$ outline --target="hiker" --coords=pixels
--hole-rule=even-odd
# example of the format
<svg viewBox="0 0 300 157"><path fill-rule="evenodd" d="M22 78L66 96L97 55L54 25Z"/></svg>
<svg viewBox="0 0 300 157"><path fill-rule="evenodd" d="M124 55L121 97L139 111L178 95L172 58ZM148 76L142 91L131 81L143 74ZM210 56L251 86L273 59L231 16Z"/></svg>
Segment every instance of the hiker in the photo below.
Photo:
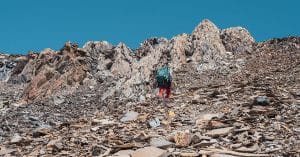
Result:
<svg viewBox="0 0 300 157"><path fill-rule="evenodd" d="M172 81L171 70L167 64L166 65L159 69L158 70L156 75L156 79L158 87L159 87L159 91L158 96L163 98L164 97L164 93L165 95L166 93L165 98L169 98L171 94L171 85Z"/></svg>

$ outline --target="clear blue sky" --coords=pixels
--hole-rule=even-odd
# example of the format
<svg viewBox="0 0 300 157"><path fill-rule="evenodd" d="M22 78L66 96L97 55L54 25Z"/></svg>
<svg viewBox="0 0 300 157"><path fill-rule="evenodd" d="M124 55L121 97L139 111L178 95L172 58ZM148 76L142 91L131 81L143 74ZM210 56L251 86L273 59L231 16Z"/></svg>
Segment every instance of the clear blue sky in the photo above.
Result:
<svg viewBox="0 0 300 157"><path fill-rule="evenodd" d="M121 42L125 42L129 47L134 48L138 47L139 43L150 37L165 37L170 38L175 35L182 33L191 33L195 26L202 20L207 18L214 22L221 29L233 26L242 26L246 28L250 31L257 41L260 41L275 37L282 37L290 35L300 36L300 0L208 0L204 1L198 0L1 0L0 5L0 52L19 53L27 53L29 50L38 51L48 47L58 50L63 46L64 42L68 40L79 43L81 47L86 41L93 40L106 40L114 44Z"/></svg>

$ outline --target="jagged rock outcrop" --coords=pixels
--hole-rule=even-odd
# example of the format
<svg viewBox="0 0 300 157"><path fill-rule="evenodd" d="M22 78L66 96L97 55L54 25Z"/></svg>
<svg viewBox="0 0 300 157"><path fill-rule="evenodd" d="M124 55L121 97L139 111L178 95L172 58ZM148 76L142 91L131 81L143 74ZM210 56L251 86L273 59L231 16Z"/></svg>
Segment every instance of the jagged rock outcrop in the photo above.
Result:
<svg viewBox="0 0 300 157"><path fill-rule="evenodd" d="M115 53L114 51L113 63L112 66L110 70L111 70L112 74L118 77L124 77L129 78L131 77L131 73L132 69L131 70L131 65L134 61L131 55L132 54L132 50L129 48L123 43L119 43L115 49L114 48Z"/></svg>
<svg viewBox="0 0 300 157"><path fill-rule="evenodd" d="M80 49L78 45L67 42L61 50L56 52L50 49L46 49L39 54L33 53L29 54L14 65L17 68L13 68L8 72L1 72L12 83L24 83L28 84L24 92L24 99L30 101L50 95L55 91L70 88L74 89L81 84L89 85L102 84L110 84L105 95L100 99L104 100L117 94L122 98L136 99L140 95L146 96L146 93L151 92L154 79L155 71L168 62L174 71L179 69L188 62L192 61L191 66L196 67L198 72L202 72L214 70L221 74L226 75L239 71L244 64L243 59L234 59L234 54L243 51L251 51L251 45L255 42L247 30L240 28L232 28L221 31L210 20L203 20L194 30L191 34L183 34L176 36L170 40L163 38L151 38L144 41L138 49L132 50L123 43L114 46L106 41L89 41ZM73 91L67 89L67 93ZM230 50L234 52L225 52Z"/></svg>
<svg viewBox="0 0 300 157"><path fill-rule="evenodd" d="M13 60L9 59L9 55L1 54L0 55L0 81L5 81L5 82L9 80L9 78L13 70L16 65L16 64Z"/></svg>
<svg viewBox="0 0 300 157"><path fill-rule="evenodd" d="M32 71L33 76L29 84L25 89L23 95L23 100L28 101L36 100L40 98L47 97L54 93L55 91L64 89L69 87L73 89L79 85L84 83L82 82L87 75L86 73L88 68L84 57L86 57L86 52L78 48L77 45L67 42L64 46L59 52L55 53L52 51L46 50L41 53L38 58L31 61L28 65ZM69 93L73 92L69 89ZM43 56L47 53L48 55ZM23 69L26 70L26 67Z"/></svg>
<svg viewBox="0 0 300 157"><path fill-rule="evenodd" d="M120 90L123 96L130 98L137 98L141 95L145 95L147 90L151 92L151 88L150 88L153 83L154 77L155 72L157 68L167 62L168 58L170 58L168 48L169 42L167 39L163 38L152 38L154 39L147 40L142 44L140 48L136 51L134 53L138 56L136 61L132 63L132 70L131 77L127 80L125 81L123 85L121 85Z"/></svg>
<svg viewBox="0 0 300 157"><path fill-rule="evenodd" d="M177 70L181 65L186 63L187 61L187 55L190 51L191 43L189 40L190 36L187 34L181 34L171 39L170 44L169 50L170 49L171 62L170 66L171 66L173 70Z"/></svg>
<svg viewBox="0 0 300 157"><path fill-rule="evenodd" d="M106 41L89 41L83 46L83 50L84 50L90 53L90 57L89 55L91 61L90 64L90 73L92 73L93 77L100 83L110 80L113 76L110 71L111 68L113 63L113 58L115 54L114 47L113 45Z"/></svg>
<svg viewBox="0 0 300 157"><path fill-rule="evenodd" d="M193 56L192 57L193 61L197 64L199 71L212 70L216 69L217 68L219 63L222 59L222 56L225 55L226 51L224 46L220 37L220 31L215 24L214 24L210 21L206 19L201 22L194 30L191 35Z"/></svg>
<svg viewBox="0 0 300 157"><path fill-rule="evenodd" d="M40 62L43 60L49 60L53 58L55 54L55 51L49 48L46 48L38 54L39 53L30 53L26 56L22 57L24 58L19 59L19 61L16 68L15 67L14 72L11 77L9 81L9 82L16 83L29 83L33 78L36 74L36 67L40 67L43 66L44 62Z"/></svg>
<svg viewBox="0 0 300 157"><path fill-rule="evenodd" d="M236 54L245 53L251 53L253 49L253 45L255 42L254 38L251 35L245 28L239 27L232 27L234 28L230 28L222 30L221 34L221 38L226 50L230 52L232 52Z"/></svg>

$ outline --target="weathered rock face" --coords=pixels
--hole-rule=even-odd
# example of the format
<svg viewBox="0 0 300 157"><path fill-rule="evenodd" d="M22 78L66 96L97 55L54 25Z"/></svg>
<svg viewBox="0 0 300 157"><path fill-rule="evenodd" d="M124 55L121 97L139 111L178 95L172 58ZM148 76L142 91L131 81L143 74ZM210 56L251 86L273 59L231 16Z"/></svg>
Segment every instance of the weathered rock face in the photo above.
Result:
<svg viewBox="0 0 300 157"><path fill-rule="evenodd" d="M191 42L189 42L189 40L190 36L187 34L182 34L177 36L172 39L171 38L170 44L170 48L169 46L170 52L171 60L171 64L170 66L174 69L172 70L177 70L181 65L186 63L187 59L187 55L189 51L190 53Z"/></svg>
<svg viewBox="0 0 300 157"><path fill-rule="evenodd" d="M108 79L112 78L113 76L110 71L111 68L113 63L113 58L115 54L114 47L114 46L106 41L94 41L96 42L89 41L83 46L83 50L84 50L90 54L89 59L90 57L90 69L89 73L91 73L96 80L101 83L101 82L108 81Z"/></svg>
<svg viewBox="0 0 300 157"><path fill-rule="evenodd" d="M0 54L0 81L12 83L18 83L23 82L24 84L24 77L17 77L18 74L21 73L26 64L27 64L29 55L26 56L14 55Z"/></svg>
<svg viewBox="0 0 300 157"><path fill-rule="evenodd" d="M211 21L207 20L203 20L194 30L191 35L193 56L192 55L193 60L196 64L200 64L198 68L200 71L211 70L215 69L222 58L226 51L224 46L220 37L220 31Z"/></svg>
<svg viewBox="0 0 300 157"><path fill-rule="evenodd" d="M14 67L16 66L16 63L14 61L10 60L8 55L0 54L0 81L8 81L9 78L12 72Z"/></svg>
<svg viewBox="0 0 300 157"><path fill-rule="evenodd" d="M131 68L131 64L133 63L133 59L132 56L129 56L133 53L132 52L124 43L121 43L114 49L115 53L114 51L113 63L111 69L110 69L113 75L120 77L123 77L130 78L132 69Z"/></svg>
<svg viewBox="0 0 300 157"><path fill-rule="evenodd" d="M41 53L39 54L35 53L31 53L29 54L24 58L19 61L9 81L9 82L20 83L27 83L31 81L36 74L36 67L44 66L42 65L45 63L40 61L45 60L50 60L55 55L55 51L49 48L44 49L46 50L41 51Z"/></svg>
<svg viewBox="0 0 300 157"><path fill-rule="evenodd" d="M232 27L234 28L230 28L222 30L221 35L222 41L224 45L226 50L235 53L251 53L253 49L253 45L255 42L254 38L251 35L245 28L239 27Z"/></svg>
<svg viewBox="0 0 300 157"><path fill-rule="evenodd" d="M120 92L123 96L131 98L136 98L141 95L145 95L146 91L151 91L150 87L153 82L154 78L154 74L157 68L157 67L162 66L163 63L167 62L169 55L168 47L169 43L166 39L162 38L158 39L154 38L156 39L151 39L144 42L141 46L135 53L138 56L136 61L132 62L131 69L132 69L131 76L131 77L122 84L120 86Z"/></svg>
<svg viewBox="0 0 300 157"><path fill-rule="evenodd" d="M27 64L23 71L25 71L29 68L32 72L32 78L30 82L24 91L23 96L24 101L30 101L49 96L55 92L55 91L60 90L64 88L72 87L73 88L81 84L86 76L87 67L86 63L84 59L87 53L82 50L77 48L77 45L71 44L69 41L57 54L52 51L46 50L41 53L38 58L33 60Z"/></svg>

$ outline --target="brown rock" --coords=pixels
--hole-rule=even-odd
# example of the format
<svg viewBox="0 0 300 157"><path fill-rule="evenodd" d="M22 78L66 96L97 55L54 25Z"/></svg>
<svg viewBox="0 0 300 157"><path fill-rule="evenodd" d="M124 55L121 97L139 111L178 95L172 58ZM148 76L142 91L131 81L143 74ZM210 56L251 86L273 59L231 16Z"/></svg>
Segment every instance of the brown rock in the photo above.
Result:
<svg viewBox="0 0 300 157"><path fill-rule="evenodd" d="M195 152L184 152L180 153L180 156L183 157L196 157L200 156L200 154Z"/></svg>
<svg viewBox="0 0 300 157"><path fill-rule="evenodd" d="M208 113L209 114L204 114L198 117L198 119L196 121L196 125L201 129L206 128L210 120L214 118L221 118L222 116L222 114Z"/></svg>
<svg viewBox="0 0 300 157"><path fill-rule="evenodd" d="M181 132L176 132L174 138L174 140L176 144L176 146L180 147L184 147L189 146L189 145L191 142L192 136L190 132L188 131L179 131Z"/></svg>
<svg viewBox="0 0 300 157"><path fill-rule="evenodd" d="M230 133L233 129L233 127L228 127L224 128L216 129L206 132L205 134L209 136L216 137L226 135Z"/></svg>
<svg viewBox="0 0 300 157"><path fill-rule="evenodd" d="M24 75L32 80L25 89L23 95L23 99L27 101L32 101L39 98L49 97L55 92L56 92L64 87L75 87L79 86L87 75L88 64L85 61L85 54L83 57L80 49L74 44L68 42L59 52L60 53L55 53L49 50L44 50L39 59L34 59L28 62L20 75ZM71 90L67 92L72 92Z"/></svg>
<svg viewBox="0 0 300 157"><path fill-rule="evenodd" d="M212 120L208 122L208 124L207 128L211 129L222 128L227 126L227 125L219 121Z"/></svg>
<svg viewBox="0 0 300 157"><path fill-rule="evenodd" d="M49 142L48 143L46 147L48 148L46 149L62 149L63 146L62 145L60 142L61 140L61 138L57 138L59 139L52 140Z"/></svg>

